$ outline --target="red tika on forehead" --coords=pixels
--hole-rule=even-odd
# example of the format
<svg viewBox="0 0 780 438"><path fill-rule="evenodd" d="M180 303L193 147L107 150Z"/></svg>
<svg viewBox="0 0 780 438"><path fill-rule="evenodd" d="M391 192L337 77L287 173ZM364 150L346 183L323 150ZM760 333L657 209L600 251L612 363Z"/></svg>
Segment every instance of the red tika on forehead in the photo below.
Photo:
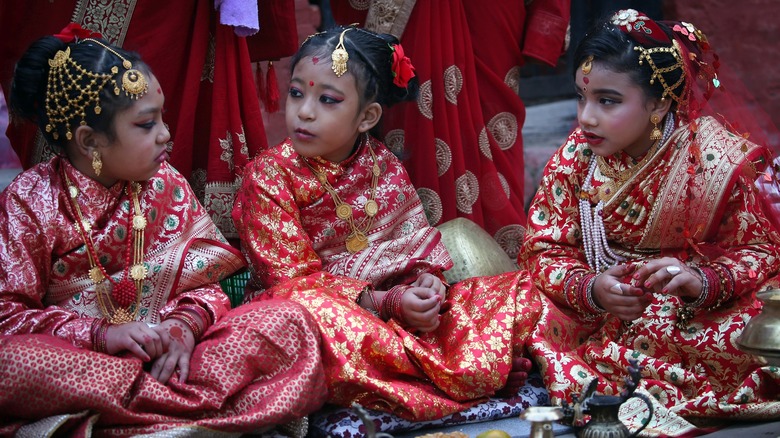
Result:
<svg viewBox="0 0 780 438"><path fill-rule="evenodd" d="M583 77L583 82L586 84L590 83L589 82L589 78L587 77Z"/></svg>
<svg viewBox="0 0 780 438"><path fill-rule="evenodd" d="M313 57L312 58L312 63L315 65L317 65L319 61L319 58L315 56Z"/></svg>

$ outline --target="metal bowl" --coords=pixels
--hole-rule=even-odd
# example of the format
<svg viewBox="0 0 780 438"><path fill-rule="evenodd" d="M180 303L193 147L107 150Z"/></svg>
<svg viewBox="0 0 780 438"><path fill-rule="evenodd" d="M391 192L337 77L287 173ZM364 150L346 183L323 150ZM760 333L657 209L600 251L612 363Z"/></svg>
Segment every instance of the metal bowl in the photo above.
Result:
<svg viewBox="0 0 780 438"><path fill-rule="evenodd" d="M756 293L756 297L763 302L763 308L760 314L751 319L746 326L737 342L737 346L743 351L762 358L770 365L780 366L780 289L770 289Z"/></svg>
<svg viewBox="0 0 780 438"><path fill-rule="evenodd" d="M471 220L464 218L456 218L437 226L442 235L442 241L450 255L454 264L452 268L444 272L445 278L450 285L475 276L491 276L519 269L496 241L483 229Z"/></svg>

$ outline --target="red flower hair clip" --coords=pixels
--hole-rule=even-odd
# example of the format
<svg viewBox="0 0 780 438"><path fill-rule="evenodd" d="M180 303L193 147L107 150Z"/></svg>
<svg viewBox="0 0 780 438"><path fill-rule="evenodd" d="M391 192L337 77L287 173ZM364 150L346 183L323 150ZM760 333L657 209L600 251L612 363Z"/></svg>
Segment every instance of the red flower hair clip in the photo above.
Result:
<svg viewBox="0 0 780 438"><path fill-rule="evenodd" d="M414 69L409 58L405 56L401 44L397 44L390 47L393 51L393 60L392 69L394 80L393 78L393 83L399 87L406 88L409 82L415 75Z"/></svg>
<svg viewBox="0 0 780 438"><path fill-rule="evenodd" d="M90 31L90 30L82 28L80 24L76 23L69 23L66 27L61 30L59 34L52 35L65 43L70 43L76 40L82 40L86 38L103 38L100 33Z"/></svg>

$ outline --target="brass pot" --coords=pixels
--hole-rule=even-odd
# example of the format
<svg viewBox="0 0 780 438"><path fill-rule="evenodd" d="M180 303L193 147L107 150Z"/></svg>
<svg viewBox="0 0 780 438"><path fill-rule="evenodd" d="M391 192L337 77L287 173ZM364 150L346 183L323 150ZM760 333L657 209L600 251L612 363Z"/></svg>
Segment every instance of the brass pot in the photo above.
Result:
<svg viewBox="0 0 780 438"><path fill-rule="evenodd" d="M780 289L770 289L756 293L756 297L763 302L763 308L760 314L751 319L746 326L737 342L738 347L746 352L762 358L770 365L780 366Z"/></svg>
<svg viewBox="0 0 780 438"><path fill-rule="evenodd" d="M496 275L518 269L516 265L496 241L483 229L471 220L464 218L456 218L437 226L442 235L442 241L450 255L454 264L451 269L443 273L447 282L453 284L471 277Z"/></svg>

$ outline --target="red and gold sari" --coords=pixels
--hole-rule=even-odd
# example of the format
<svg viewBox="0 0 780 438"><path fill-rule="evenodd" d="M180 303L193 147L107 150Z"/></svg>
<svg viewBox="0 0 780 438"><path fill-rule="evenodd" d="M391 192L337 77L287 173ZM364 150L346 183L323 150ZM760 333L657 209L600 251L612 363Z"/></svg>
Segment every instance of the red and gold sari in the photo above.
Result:
<svg viewBox="0 0 780 438"><path fill-rule="evenodd" d="M155 177L144 183L138 199L148 224L144 232L144 261L149 273L143 284L136 320L156 324L181 305L198 306L206 311L208 328L192 353L188 382L182 384L175 375L166 385L154 380L141 360L95 352L91 328L103 314L89 272L91 268L69 199L65 176L80 190L79 203L84 220L93 225L91 233L96 252L108 274L121 279L126 261L129 201L123 181L108 189L77 171L66 159L56 157L21 174L0 196L0 406L0 434L27 431L35 435L64 430L77 434L133 435L157 431L209 429L233 432L252 432L292 421L319 407L325 401L317 333L309 315L297 304L279 301L258 303L230 311L228 297L220 290L219 281L245 265L240 253L229 245L195 197L185 179L166 162Z"/></svg>
<svg viewBox="0 0 780 438"><path fill-rule="evenodd" d="M396 155L401 156L421 199L430 223L436 226L457 217L468 218L486 230L514 260L518 255L526 221L524 194L524 164L522 130L526 114L524 104L518 93L521 86L520 70L529 58L554 67L563 50L570 10L570 0L521 1L515 0L492 0L488 2L451 0L330 0L334 17L339 24L359 23L371 30L398 36L413 64L420 84L418 101L399 104L387 110L383 119L383 140Z"/></svg>
<svg viewBox="0 0 780 438"><path fill-rule="evenodd" d="M522 354L528 333L537 314L532 310L539 300L525 297L530 285L526 277L511 273L495 277L466 280L451 287L446 298L453 306L443 314L439 329L423 335L408 331L392 319L386 323L355 303L366 285L384 291L397 284L410 284L423 272L438 274L452 265L436 229L428 225L420 200L399 160L383 145L369 136L351 157L340 163L310 160L319 172L323 172L341 200L352 207L358 227L366 217L362 207L369 200L373 166L372 147L381 171L374 198L380 209L367 233L368 248L352 254L346 248L345 239L352 232L347 223L336 216L334 200L294 150L289 140L260 155L246 170L233 213L253 275L252 289L246 298L287 298L302 304L313 314L322 335L323 362L331 401L344 407L356 402L367 408L388 411L410 420L436 419L476 404L505 385L513 356ZM528 306L519 311L519 302Z"/></svg>
<svg viewBox="0 0 780 438"><path fill-rule="evenodd" d="M682 330L676 326L681 299L657 294L643 316L629 325L608 314L596 314L571 291L583 273L591 272L582 246L578 197L593 154L576 130L548 164L541 187L530 210L524 262L536 287L544 292L542 317L528 345L541 369L553 403L569 400L594 378L599 379L598 392L617 395L622 389L630 359L636 359L644 369L639 391L653 396L655 412L645 434L676 436L701 433L698 427L715 426L723 419L768 419L780 416L780 371L737 349L736 341L748 320L760 312L761 305L754 293L769 284L775 284L780 270L780 236L767 217L757 197L754 185L763 149L727 131L712 118L700 118L697 135L701 146L702 172L695 176L697 183L691 185L694 196L687 199L690 146L687 126L679 127L624 185L612 186L612 195L604 205L604 226L611 249L631 262L671 255L689 263L717 263L725 267L733 278L733 291L712 308L698 309ZM623 405L620 417L637 428L648 415L642 403ZM627 168L631 158L622 154L605 158L612 168ZM615 183L596 168L592 182L594 189ZM685 235L686 223L694 231L692 236Z"/></svg>

